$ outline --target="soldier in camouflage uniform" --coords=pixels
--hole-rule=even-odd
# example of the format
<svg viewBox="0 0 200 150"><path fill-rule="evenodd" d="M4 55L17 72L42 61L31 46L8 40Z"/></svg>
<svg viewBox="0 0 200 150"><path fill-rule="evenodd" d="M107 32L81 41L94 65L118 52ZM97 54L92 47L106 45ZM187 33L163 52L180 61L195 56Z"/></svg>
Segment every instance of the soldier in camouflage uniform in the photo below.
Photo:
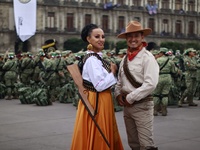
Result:
<svg viewBox="0 0 200 150"><path fill-rule="evenodd" d="M158 50L151 50L150 52L152 53L155 58L155 59L159 58L159 55L160 51Z"/></svg>
<svg viewBox="0 0 200 150"><path fill-rule="evenodd" d="M197 104L193 102L193 96L196 85L196 76L197 66L196 61L194 61L195 52L197 52L192 48L190 48L186 50L185 53L184 63L186 72L185 73L186 87L187 87L178 103L178 106L181 108L185 98L187 98L188 105L191 106L197 106Z"/></svg>
<svg viewBox="0 0 200 150"><path fill-rule="evenodd" d="M172 81L171 74L177 74L178 72L178 71L174 64L168 57L166 54L168 51L168 49L163 47L164 48L160 48L160 57L156 59L159 65L160 69L159 77L159 81L155 90L154 91L154 98L153 96L154 104L154 115L157 116L158 114L158 108L161 106L162 117L167 115L168 96L171 87Z"/></svg>
<svg viewBox="0 0 200 150"><path fill-rule="evenodd" d="M3 66L3 70L5 71L4 79L6 87L6 95L5 99L7 100L11 100L13 95L16 95L15 86L16 81L17 83L17 60L16 62L14 53L10 53L12 52L8 53L8 59Z"/></svg>
<svg viewBox="0 0 200 150"><path fill-rule="evenodd" d="M0 81L2 84L3 80L3 74L4 74L3 70L4 60L3 62L4 57L4 54L0 54Z"/></svg>
<svg viewBox="0 0 200 150"><path fill-rule="evenodd" d="M181 82L185 81L182 79L185 79L181 76L183 76L182 72L180 68L181 68L180 65L181 67L180 63L181 57L182 57L179 50L176 50L175 56L172 59L172 60L176 67L179 71L179 74L172 74L172 86L171 86L168 98L168 105L177 105L179 100L181 96Z"/></svg>
<svg viewBox="0 0 200 150"><path fill-rule="evenodd" d="M46 83L46 86L48 86L48 94L50 98L51 101L54 102L56 101L57 95L56 87L59 87L59 81L58 83L59 78L57 74L57 69L56 54L55 52L52 52L49 54L50 58L47 62L45 66L46 74L45 72L45 77L44 79Z"/></svg>
<svg viewBox="0 0 200 150"><path fill-rule="evenodd" d="M35 64L33 58L32 59L32 54L29 52L27 52L26 55L26 57L22 59L21 66L21 74L20 78L21 82L25 85L30 85L30 81L32 80L32 77L34 69Z"/></svg>
<svg viewBox="0 0 200 150"><path fill-rule="evenodd" d="M4 54L0 54L0 99L3 99L5 95L5 87L3 78L4 76L3 66L4 64Z"/></svg>
<svg viewBox="0 0 200 150"><path fill-rule="evenodd" d="M199 57L200 53L198 54L196 54L196 56L194 58L196 62L197 66L196 64L197 69L196 74L196 82L195 95L199 101L200 99L200 55Z"/></svg>

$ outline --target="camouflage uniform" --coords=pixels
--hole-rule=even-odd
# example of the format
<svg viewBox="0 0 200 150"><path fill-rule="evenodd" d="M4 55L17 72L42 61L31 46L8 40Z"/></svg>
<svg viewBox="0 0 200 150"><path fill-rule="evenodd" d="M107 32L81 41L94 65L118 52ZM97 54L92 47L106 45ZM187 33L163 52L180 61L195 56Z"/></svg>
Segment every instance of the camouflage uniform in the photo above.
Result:
<svg viewBox="0 0 200 150"><path fill-rule="evenodd" d="M56 60L55 56L56 58L56 54L55 52L51 52L50 55L51 58L48 60L45 66L46 71L45 76L46 87L47 85L48 87L48 94L52 102L54 102L56 100L57 96L57 92L56 88L59 87L59 81L58 83L59 78L56 72L57 70L57 65Z"/></svg>
<svg viewBox="0 0 200 150"><path fill-rule="evenodd" d="M196 75L196 79L197 83L196 81L196 87L195 91L197 91L195 93L199 101L200 99L200 57L197 55L195 58L195 60L197 64L197 70Z"/></svg>
<svg viewBox="0 0 200 150"><path fill-rule="evenodd" d="M3 82L3 73L4 75L3 67L4 63L3 59L4 55L2 54L0 54L0 82Z"/></svg>
<svg viewBox="0 0 200 150"><path fill-rule="evenodd" d="M4 83L3 76L4 78L4 73L3 68L4 62L3 58L4 60L4 54L0 54L0 99L4 98L5 94L5 85L2 83Z"/></svg>
<svg viewBox="0 0 200 150"><path fill-rule="evenodd" d="M173 62L165 55L168 50L169 49L163 48L161 48L160 52L164 53L164 55L156 59L158 63L160 68L159 81L156 88L154 92L154 99L153 97L154 103L154 114L155 116L158 115L158 110L160 104L161 107L163 117L167 115L168 95L172 84L172 82L171 74L176 74L178 71Z"/></svg>
<svg viewBox="0 0 200 150"><path fill-rule="evenodd" d="M181 107L182 107L182 103L183 103L185 98L187 98L187 102L189 103L189 106L196 106L198 105L193 102L193 96L196 85L196 77L197 65L195 60L191 57L195 57L194 56L193 54L190 54L195 52L195 50L191 48L187 50L186 49L185 55L186 55L184 59L184 63L186 72L185 75L186 83L186 87L187 87L182 96L180 100L179 101L178 106ZM189 54L193 55L193 56L189 56Z"/></svg>
<svg viewBox="0 0 200 150"><path fill-rule="evenodd" d="M32 53L31 55L28 51L26 55L28 55L24 58L23 59L21 63L21 78L20 76L21 82L25 85L29 85L31 80L32 80L32 77L34 69L34 60L32 58Z"/></svg>
<svg viewBox="0 0 200 150"><path fill-rule="evenodd" d="M17 61L13 58L15 57L14 53L9 53L8 55L8 59L3 66L3 70L5 71L4 79L6 87L6 95L5 99L10 100L12 99L12 95L15 95L16 93L15 88L15 84L17 81Z"/></svg>

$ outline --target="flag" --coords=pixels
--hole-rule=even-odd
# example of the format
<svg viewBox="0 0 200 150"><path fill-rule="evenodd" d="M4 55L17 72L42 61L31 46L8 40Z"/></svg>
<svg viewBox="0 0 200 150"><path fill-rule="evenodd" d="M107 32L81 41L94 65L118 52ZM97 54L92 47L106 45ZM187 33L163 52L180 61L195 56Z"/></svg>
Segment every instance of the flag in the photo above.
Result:
<svg viewBox="0 0 200 150"><path fill-rule="evenodd" d="M158 6L157 4L151 5L147 4L147 6L146 7L150 15L157 14L157 10Z"/></svg>
<svg viewBox="0 0 200 150"><path fill-rule="evenodd" d="M14 13L15 25L17 33L17 34L19 37L23 42L30 38L31 36L35 35L36 29L36 14L37 0L13 0L14 6Z"/></svg>

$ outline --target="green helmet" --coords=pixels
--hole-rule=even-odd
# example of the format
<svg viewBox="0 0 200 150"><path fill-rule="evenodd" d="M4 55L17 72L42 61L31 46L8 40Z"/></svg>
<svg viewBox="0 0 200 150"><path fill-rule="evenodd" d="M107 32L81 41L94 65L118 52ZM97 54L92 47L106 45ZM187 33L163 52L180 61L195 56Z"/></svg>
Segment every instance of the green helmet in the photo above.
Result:
<svg viewBox="0 0 200 150"><path fill-rule="evenodd" d="M189 48L185 50L184 55L188 55L190 51L191 52L196 52L196 50L192 48Z"/></svg>
<svg viewBox="0 0 200 150"><path fill-rule="evenodd" d="M10 52L9 54L8 52L8 57L9 59L13 59L15 56L16 55L12 52Z"/></svg>
<svg viewBox="0 0 200 150"><path fill-rule="evenodd" d="M164 47L161 47L159 52L161 52L165 53L169 51L168 48Z"/></svg>

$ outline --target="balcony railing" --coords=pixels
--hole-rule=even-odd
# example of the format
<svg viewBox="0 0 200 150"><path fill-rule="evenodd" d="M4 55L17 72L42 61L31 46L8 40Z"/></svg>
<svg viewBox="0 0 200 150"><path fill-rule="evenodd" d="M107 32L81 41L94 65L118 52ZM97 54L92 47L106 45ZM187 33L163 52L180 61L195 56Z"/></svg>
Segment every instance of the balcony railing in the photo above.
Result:
<svg viewBox="0 0 200 150"><path fill-rule="evenodd" d="M193 33L191 33L186 36L189 38L197 38L197 35Z"/></svg>
<svg viewBox="0 0 200 150"><path fill-rule="evenodd" d="M187 11L187 14L192 15L196 15L199 14L195 11Z"/></svg>
<svg viewBox="0 0 200 150"><path fill-rule="evenodd" d="M170 9L166 9L162 8L161 7L160 12L165 13L172 13L172 10Z"/></svg>
<svg viewBox="0 0 200 150"><path fill-rule="evenodd" d="M45 31L56 32L57 31L57 27L45 27Z"/></svg>
<svg viewBox="0 0 200 150"><path fill-rule="evenodd" d="M56 0L43 0L44 4L47 5L59 5L60 3L60 1Z"/></svg>
<svg viewBox="0 0 200 150"><path fill-rule="evenodd" d="M78 30L75 28L65 28L63 29L67 32L76 32Z"/></svg>
<svg viewBox="0 0 200 150"><path fill-rule="evenodd" d="M124 4L125 5L121 5L118 7L116 8L123 9L129 9L129 6Z"/></svg>
<svg viewBox="0 0 200 150"><path fill-rule="evenodd" d="M79 3L76 1L64 1L63 4L65 5L78 6Z"/></svg>
<svg viewBox="0 0 200 150"><path fill-rule="evenodd" d="M181 10L174 10L174 13L177 14L182 15L186 14L184 10L180 9Z"/></svg>
<svg viewBox="0 0 200 150"><path fill-rule="evenodd" d="M144 7L140 6L131 6L131 9L134 10L143 11L144 9Z"/></svg>
<svg viewBox="0 0 200 150"><path fill-rule="evenodd" d="M182 33L175 33L175 37L178 38L184 38L184 34Z"/></svg>
<svg viewBox="0 0 200 150"><path fill-rule="evenodd" d="M91 7L95 7L96 5L96 3L90 2L81 2L82 7L83 6L86 6L87 8L87 6Z"/></svg>

